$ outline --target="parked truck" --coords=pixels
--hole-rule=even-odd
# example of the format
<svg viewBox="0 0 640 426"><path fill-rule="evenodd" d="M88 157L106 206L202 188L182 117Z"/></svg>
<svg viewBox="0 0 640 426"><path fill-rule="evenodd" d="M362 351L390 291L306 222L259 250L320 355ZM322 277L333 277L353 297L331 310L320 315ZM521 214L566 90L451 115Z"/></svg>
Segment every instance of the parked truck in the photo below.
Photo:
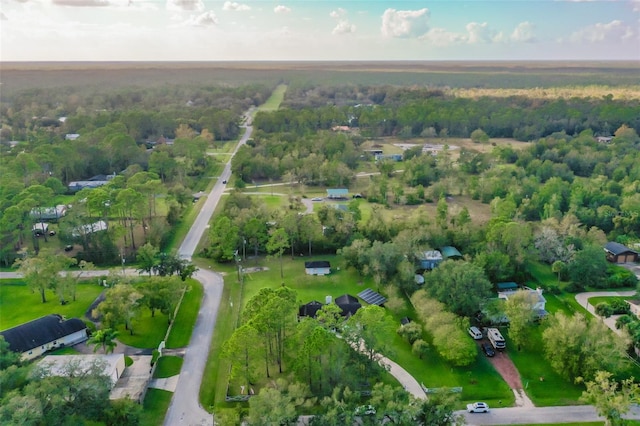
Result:
<svg viewBox="0 0 640 426"><path fill-rule="evenodd" d="M506 346L505 339L497 328L487 328L487 334L488 338L492 345L496 350L503 351Z"/></svg>

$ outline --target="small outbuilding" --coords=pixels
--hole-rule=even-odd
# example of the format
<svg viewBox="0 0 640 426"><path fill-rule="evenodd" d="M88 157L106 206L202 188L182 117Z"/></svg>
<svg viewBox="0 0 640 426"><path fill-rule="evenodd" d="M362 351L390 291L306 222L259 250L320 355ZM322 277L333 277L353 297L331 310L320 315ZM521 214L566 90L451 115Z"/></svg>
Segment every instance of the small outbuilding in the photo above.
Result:
<svg viewBox="0 0 640 426"><path fill-rule="evenodd" d="M445 246L440 248L440 251L445 259L449 259L458 260L463 258L462 254L458 251L458 249L452 246Z"/></svg>
<svg viewBox="0 0 640 426"><path fill-rule="evenodd" d="M348 318L355 314L357 310L361 308L361 304L356 297L351 295L345 294L335 299L335 303L339 306L342 311L342 315Z"/></svg>
<svg viewBox="0 0 640 426"><path fill-rule="evenodd" d="M604 247L604 252L605 250L607 261L614 263L627 263L636 262L638 259L638 252L631 249L622 244L615 242L608 242Z"/></svg>
<svg viewBox="0 0 640 426"><path fill-rule="evenodd" d="M32 228L32 231L35 236L39 236L47 234L49 232L48 230L49 226L48 224L43 222L38 222L40 223L35 223Z"/></svg>
<svg viewBox="0 0 640 426"><path fill-rule="evenodd" d="M125 361L124 354L108 354L104 355L100 354L81 354L77 355L47 355L37 364L47 369L50 376L67 376L77 370L80 372L87 372L98 367L102 370L102 373L110 378L112 389L125 370Z"/></svg>
<svg viewBox="0 0 640 426"><path fill-rule="evenodd" d="M308 303L299 307L299 311L298 316L299 318L304 317L308 317L315 318L317 313L324 305L317 301L312 301Z"/></svg>
<svg viewBox="0 0 640 426"><path fill-rule="evenodd" d="M443 260L443 257L441 252L437 250L429 250L418 254L419 268L426 270L431 270L438 266Z"/></svg>
<svg viewBox="0 0 640 426"><path fill-rule="evenodd" d="M308 275L325 275L330 274L330 261L310 261L305 263L305 273Z"/></svg>
<svg viewBox="0 0 640 426"><path fill-rule="evenodd" d="M73 318L66 320L59 314L51 314L0 332L12 351L22 353L22 360L31 360L51 350L67 346L71 346L84 341L88 338L87 331L87 327L84 322L77 318Z"/></svg>

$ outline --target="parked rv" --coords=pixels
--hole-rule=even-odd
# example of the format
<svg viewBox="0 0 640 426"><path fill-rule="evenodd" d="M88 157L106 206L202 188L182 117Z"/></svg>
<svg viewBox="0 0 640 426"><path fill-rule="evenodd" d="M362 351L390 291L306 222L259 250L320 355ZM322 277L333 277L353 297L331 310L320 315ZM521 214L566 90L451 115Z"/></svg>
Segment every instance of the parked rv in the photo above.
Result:
<svg viewBox="0 0 640 426"><path fill-rule="evenodd" d="M503 351L506 347L506 343L504 338L500 332L497 328L487 328L487 336L492 345L496 350Z"/></svg>

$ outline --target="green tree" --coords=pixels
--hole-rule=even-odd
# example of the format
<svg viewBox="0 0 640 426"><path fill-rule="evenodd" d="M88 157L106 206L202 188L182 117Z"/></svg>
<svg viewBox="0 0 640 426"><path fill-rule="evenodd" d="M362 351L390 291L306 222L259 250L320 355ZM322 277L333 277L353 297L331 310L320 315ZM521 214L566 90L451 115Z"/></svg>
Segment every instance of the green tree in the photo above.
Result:
<svg viewBox="0 0 640 426"><path fill-rule="evenodd" d="M452 311L461 316L471 316L479 310L481 304L490 294L492 286L481 268L469 262L448 260L443 262L436 268L425 276L425 288L428 294L446 305Z"/></svg>
<svg viewBox="0 0 640 426"><path fill-rule="evenodd" d="M129 330L130 334L134 334L132 323L139 311L140 301L144 296L132 286L127 284L118 284L105 291L105 299L93 310L93 317L101 317L101 322L110 328L114 328L120 324L124 324L126 330Z"/></svg>
<svg viewBox="0 0 640 426"><path fill-rule="evenodd" d="M554 370L566 379L571 380L582 377L586 380L592 380L598 370L605 370L614 373L621 371L628 362L626 355L627 341L611 332L602 321L587 321L580 313L569 317L558 311L547 320L548 326L543 332L543 342L546 356Z"/></svg>
<svg viewBox="0 0 640 426"><path fill-rule="evenodd" d="M394 326L383 308L375 305L370 305L360 308L347 322L348 326L347 331L343 331L344 336L348 343L355 349L365 354L370 363L374 362L375 358L378 353L383 353L388 349L389 339L389 335L394 331Z"/></svg>
<svg viewBox="0 0 640 426"><path fill-rule="evenodd" d="M586 389L582 394L580 399L583 403L594 405L599 415L605 418L605 426L620 426L628 423L622 416L630 410L632 404L638 404L640 401L640 385L633 380L633 378L623 380L619 383L612 379L613 373L606 371L597 371L593 380L585 383Z"/></svg>
<svg viewBox="0 0 640 426"><path fill-rule="evenodd" d="M108 328L95 331L87 341L87 345L94 345L94 353L101 348L104 354L112 353L117 345L116 339L119 333L115 330Z"/></svg>
<svg viewBox="0 0 640 426"><path fill-rule="evenodd" d="M284 277L283 272L283 264L282 257L283 253L286 249L290 247L290 243L286 231L282 228L278 228L272 232L267 243L266 247L268 252L272 254L277 254L279 258L280 264L281 279L285 278Z"/></svg>
<svg viewBox="0 0 640 426"><path fill-rule="evenodd" d="M530 328L535 318L535 314L534 307L538 301L538 293L533 291L518 291L510 295L504 304L504 310L505 314L509 320L509 336L513 341L519 350L523 346L527 343Z"/></svg>
<svg viewBox="0 0 640 426"><path fill-rule="evenodd" d="M298 383L289 384L283 379L278 379L274 387L265 387L260 390L259 394L253 397L249 401L249 410L248 421L249 425L269 425L292 426L298 424L298 415L296 409L299 407L308 407L315 401L308 399L309 391L305 386Z"/></svg>
<svg viewBox="0 0 640 426"><path fill-rule="evenodd" d="M210 247L209 252L212 258L219 262L229 262L234 260L236 250L238 249L239 241L239 228L231 222L231 221L227 216L221 215L216 218L210 232Z"/></svg>
<svg viewBox="0 0 640 426"><path fill-rule="evenodd" d="M136 255L136 259L139 265L139 269L138 270L140 273L145 272L151 276L154 269L158 261L157 257L158 253L158 249L150 243L146 243L138 249Z"/></svg>
<svg viewBox="0 0 640 426"><path fill-rule="evenodd" d="M18 271L22 276L30 290L40 294L42 303L46 303L46 289L55 289L61 282L60 271L67 265L69 265L77 260L62 255L44 256L38 257L32 257L24 259L19 259L15 262L18 267Z"/></svg>
<svg viewBox="0 0 640 426"><path fill-rule="evenodd" d="M576 253L572 262L567 265L569 277L576 288L581 289L588 287L602 288L606 286L607 270L608 264L603 250L599 246L591 245L585 247Z"/></svg>
<svg viewBox="0 0 640 426"><path fill-rule="evenodd" d="M481 129L477 129L472 132L470 136L471 140L475 143L482 143L484 144L489 142L489 136Z"/></svg>
<svg viewBox="0 0 640 426"><path fill-rule="evenodd" d="M256 343L259 339L258 331L252 324L248 323L236 329L230 338L224 344L222 348L222 353L223 357L231 362L231 377L249 389L251 385L256 380L255 373L257 370L258 347Z"/></svg>

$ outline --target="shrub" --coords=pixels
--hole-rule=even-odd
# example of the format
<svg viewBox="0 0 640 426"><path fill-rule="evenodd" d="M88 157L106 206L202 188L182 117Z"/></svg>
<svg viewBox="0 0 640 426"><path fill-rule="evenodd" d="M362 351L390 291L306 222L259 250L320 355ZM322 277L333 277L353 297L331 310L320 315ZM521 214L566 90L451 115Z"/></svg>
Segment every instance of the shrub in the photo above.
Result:
<svg viewBox="0 0 640 426"><path fill-rule="evenodd" d="M613 310L610 304L606 302L600 302L602 303L598 303L595 307L595 310L596 314L606 318L606 317L610 317L613 313Z"/></svg>

